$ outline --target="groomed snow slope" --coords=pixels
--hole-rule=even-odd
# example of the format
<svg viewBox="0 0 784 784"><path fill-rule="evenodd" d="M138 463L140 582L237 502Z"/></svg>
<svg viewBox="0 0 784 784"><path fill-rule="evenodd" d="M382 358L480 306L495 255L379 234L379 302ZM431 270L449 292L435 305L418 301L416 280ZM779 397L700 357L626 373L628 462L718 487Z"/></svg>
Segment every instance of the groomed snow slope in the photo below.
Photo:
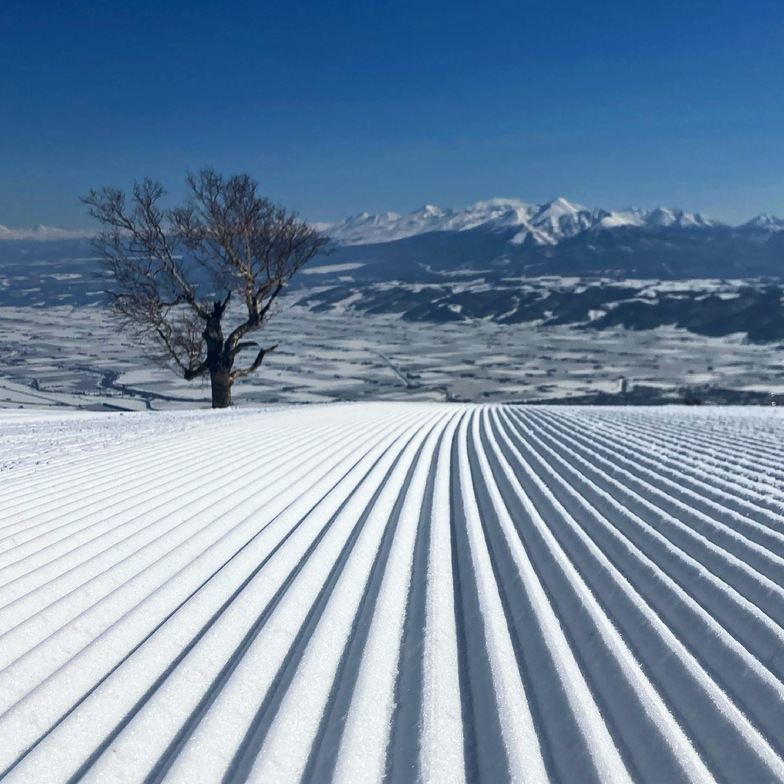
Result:
<svg viewBox="0 0 784 784"><path fill-rule="evenodd" d="M595 409L376 403L261 412L105 415L2 413L0 428L0 769L4 782L262 781L427 782L784 782L784 420L775 409Z"/></svg>

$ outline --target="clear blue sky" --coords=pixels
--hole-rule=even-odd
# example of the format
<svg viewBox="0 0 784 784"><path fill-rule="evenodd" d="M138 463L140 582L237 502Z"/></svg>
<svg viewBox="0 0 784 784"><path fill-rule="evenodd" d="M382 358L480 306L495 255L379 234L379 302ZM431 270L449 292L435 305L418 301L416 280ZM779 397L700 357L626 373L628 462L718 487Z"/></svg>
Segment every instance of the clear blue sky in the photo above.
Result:
<svg viewBox="0 0 784 784"><path fill-rule="evenodd" d="M2 0L0 7L0 224L17 227L41 223L77 228L91 225L76 197L95 185L129 186L134 178L151 175L179 197L186 170L211 165L227 173L247 169L261 182L265 193L313 220L336 220L360 211L409 211L426 202L457 207L495 195L542 201L561 195L589 206L677 206L736 222L763 211L784 214L784 0L661 0L657 2L410 1L236 2L113 0Z"/></svg>

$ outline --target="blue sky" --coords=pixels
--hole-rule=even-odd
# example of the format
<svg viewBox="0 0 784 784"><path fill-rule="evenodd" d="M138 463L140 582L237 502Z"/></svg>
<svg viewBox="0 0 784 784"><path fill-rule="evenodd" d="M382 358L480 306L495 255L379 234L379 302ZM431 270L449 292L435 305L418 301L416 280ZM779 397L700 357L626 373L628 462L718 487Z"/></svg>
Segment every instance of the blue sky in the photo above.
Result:
<svg viewBox="0 0 784 784"><path fill-rule="evenodd" d="M646 2L409 2L214 2L162 0L2 1L0 14L0 224L17 227L41 223L77 228L91 225L77 199L92 185L130 186L134 178L153 176L179 198L186 170L211 165L225 172L250 171L266 193L312 220L336 220L361 211L408 211L426 203L457 207L494 195L541 202L559 195L587 205L609 207L673 205L737 222L763 211L784 214L784 4L783 0Z"/></svg>

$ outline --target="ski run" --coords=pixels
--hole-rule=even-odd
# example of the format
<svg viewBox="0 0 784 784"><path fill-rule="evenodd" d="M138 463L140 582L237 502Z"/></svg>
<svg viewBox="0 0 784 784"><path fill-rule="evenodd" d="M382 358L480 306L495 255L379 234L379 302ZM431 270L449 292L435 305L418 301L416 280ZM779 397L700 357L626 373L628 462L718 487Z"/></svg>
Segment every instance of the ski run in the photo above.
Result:
<svg viewBox="0 0 784 784"><path fill-rule="evenodd" d="M784 772L784 418L776 409L531 407L418 403L372 403L221 412L107 414L7 411L0 415L0 772L4 784L72 782L493 782L621 784L625 782L783 782Z"/></svg>

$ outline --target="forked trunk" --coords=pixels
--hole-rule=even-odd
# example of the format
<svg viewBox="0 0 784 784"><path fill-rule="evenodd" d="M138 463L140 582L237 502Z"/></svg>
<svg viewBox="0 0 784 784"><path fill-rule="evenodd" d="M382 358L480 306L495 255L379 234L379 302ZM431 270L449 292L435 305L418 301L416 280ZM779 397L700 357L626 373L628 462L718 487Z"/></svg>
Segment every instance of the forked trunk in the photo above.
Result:
<svg viewBox="0 0 784 784"><path fill-rule="evenodd" d="M232 382L230 372L230 368L222 365L218 367L211 369L210 373L212 400L212 408L225 408L231 406L231 390Z"/></svg>

